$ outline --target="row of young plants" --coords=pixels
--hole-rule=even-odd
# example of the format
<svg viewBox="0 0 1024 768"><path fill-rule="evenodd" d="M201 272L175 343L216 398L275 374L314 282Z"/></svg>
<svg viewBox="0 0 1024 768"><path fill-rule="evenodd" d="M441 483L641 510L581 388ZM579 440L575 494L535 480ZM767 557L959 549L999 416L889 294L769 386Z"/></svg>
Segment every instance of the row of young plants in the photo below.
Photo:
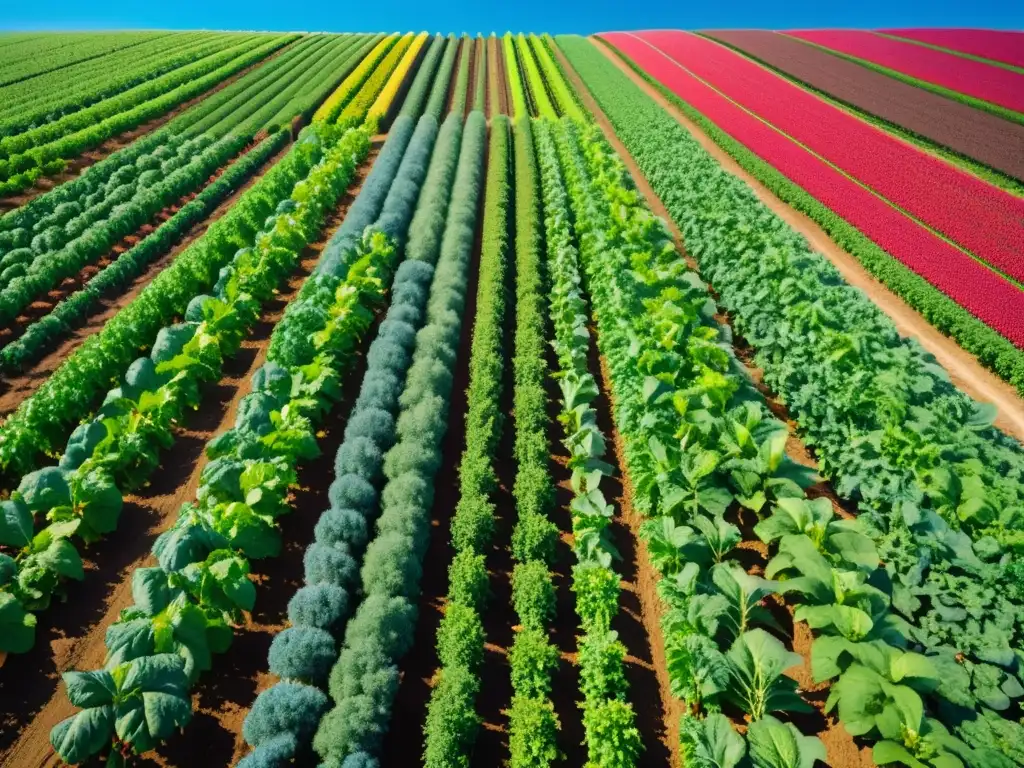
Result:
<svg viewBox="0 0 1024 768"><path fill-rule="evenodd" d="M1024 633L1024 567L1019 557L1024 519L1024 455L1019 444L991 427L993 409L971 401L951 384L945 371L913 341L901 338L890 321L861 293L847 286L832 266L763 206L746 186L722 170L676 122L595 51L591 54L569 42L588 82L626 144L682 228L688 245L757 354L767 384L781 395L840 494L858 502L860 524L876 546L893 586L893 606L909 623L909 639L938 660L963 659L943 672L941 694L956 705L945 716L972 745L1023 754L1018 745L1024 732L1017 719L1002 719L996 712L1011 713L1024 692L1020 649Z"/></svg>
<svg viewBox="0 0 1024 768"><path fill-rule="evenodd" d="M239 55L233 55L223 64L207 74L185 80L171 91L157 95L160 89L153 85L155 97L144 101L131 108L106 115L94 115L102 119L93 122L92 113L100 110L103 103L37 129L39 133L54 134L53 140L24 150L0 162L0 195L11 194L30 187L40 176L58 173L66 167L66 159L73 157L115 135L165 113L170 109L202 93L233 74L261 60L280 48L287 42L288 37L274 39ZM55 134L62 123L69 123L68 132Z"/></svg>
<svg viewBox="0 0 1024 768"><path fill-rule="evenodd" d="M451 541L455 554L448 571L449 586L445 611L437 636L437 651L440 665L430 697L424 729L425 743L423 762L427 768L453 768L467 765L481 721L475 705L480 686L478 674L484 655L484 631L481 616L490 594L486 557L494 538L496 523L493 495L498 487L495 457L505 420L500 408L505 367L505 321L508 296L511 183L510 124L505 116L496 116L492 122L489 141L476 308L469 365L465 435L466 446L459 465L460 497L450 523Z"/></svg>
<svg viewBox="0 0 1024 768"><path fill-rule="evenodd" d="M12 162L17 156L25 154L34 147L42 147L72 133L129 110L152 97L159 96L200 78L204 75L226 64L230 65L236 57L253 49L259 50L254 43L263 42L264 56L286 42L288 38L282 38L278 41L257 38L251 41L239 40L235 46L217 51L206 57L196 56L188 66L178 68L160 77L153 79L114 97L99 102L89 107L14 135L6 136L0 140L0 157ZM0 165L0 178L9 175ZM43 153L38 160L49 159ZM245 66L252 62L245 58ZM225 74L231 74L230 68Z"/></svg>
<svg viewBox="0 0 1024 768"><path fill-rule="evenodd" d="M674 250L663 224L650 214L629 183L625 168L591 125L581 138L573 125L566 125L559 147L572 194L590 287L611 372L619 428L626 442L626 460L641 508L653 518L644 528L651 560L663 577L658 592L669 607L662 621L672 687L699 717L683 719L683 752L733 749L738 762L743 744L715 713L718 707L751 716L745 739L753 765L799 764L779 757L778 743L787 742L798 757L826 759L820 742L771 717L771 712L807 710L784 670L802 661L778 640L779 624L762 603L775 592L797 606L792 616L812 629L811 673L815 683L831 683L825 711L836 711L846 731L874 744L873 758L877 764L1011 766L1005 744L978 738L999 717L962 687L970 670L953 653L939 653L915 643L914 627L898 614L897 591L863 522L837 520L827 498L809 500L802 489L812 478L785 457L786 428L774 420L731 353L731 339L714 320L710 294ZM734 549L743 536L732 520L758 520L752 529L769 550L763 579L735 565Z"/></svg>
<svg viewBox="0 0 1024 768"><path fill-rule="evenodd" d="M444 52L437 69L424 110L425 114L433 115L439 121L448 109L448 97L450 83L456 59L458 55L459 41L454 34L450 34L444 42Z"/></svg>
<svg viewBox="0 0 1024 768"><path fill-rule="evenodd" d="M269 768L310 757L313 737L330 701L326 692L327 675L337 656L337 646L358 596L358 572L374 517L361 507L342 503L346 486L359 486L358 478L378 484L384 453L391 444L375 426L382 412L394 419L398 397L410 360L388 354L399 340L412 337L421 323L432 271L432 263L416 260L403 262L395 274L389 310L368 352L366 368L358 397L349 418L343 442L335 458L336 476L329 493L333 505L321 514L304 557L305 579L288 604L289 627L274 638L268 660L270 669L281 680L258 695L243 725L243 737L254 750L240 763L247 768ZM316 297L332 294L332 286L345 279L349 266L360 252L390 250L402 258L404 244L439 131L432 117L421 118L414 134L401 131L404 124L412 126L412 117L400 117L341 228L351 231L333 240L321 257L320 269L293 305L310 311L286 316L281 325L293 327L296 339L322 333L327 321ZM429 186L438 195L437 173L454 165L458 142L456 128L447 129L436 151L451 159L446 163L441 159ZM341 253L331 262L325 261L332 247ZM392 382L390 397L385 385Z"/></svg>
<svg viewBox="0 0 1024 768"><path fill-rule="evenodd" d="M445 39L439 35L435 35L426 42L427 50L419 67L399 112L399 116L416 116L422 113L433 85L433 81L445 49Z"/></svg>
<svg viewBox="0 0 1024 768"><path fill-rule="evenodd" d="M488 56L486 39L479 34L475 40L476 69L475 76L474 91L470 108L487 112L487 60Z"/></svg>
<svg viewBox="0 0 1024 768"><path fill-rule="evenodd" d="M555 611L555 591L549 566L555 561L559 530L549 517L556 497L550 471L546 380L547 374L547 284L543 267L543 238L539 178L530 119L526 115L514 123L516 318L513 365L515 430L513 449L516 472L512 490L516 508L516 522L512 531L512 603L520 624L508 654L513 696L508 710L510 763L511 768L547 766L561 758L556 736L561 726L551 698L552 675L559 662L559 653L549 637Z"/></svg>
<svg viewBox="0 0 1024 768"><path fill-rule="evenodd" d="M381 60L355 97L346 106L338 116L338 123L344 125L357 125L366 120L380 93L387 83L393 72L413 44L416 38L412 33L408 33L399 39L386 55Z"/></svg>
<svg viewBox="0 0 1024 768"><path fill-rule="evenodd" d="M292 81L284 92L276 98L277 107L276 112L271 105L264 108L269 117L256 116L250 123L250 131L264 129L272 132L278 130L295 130L293 120L298 119L300 125L305 125L318 106L350 72L354 70L378 41L380 35L346 35L333 42L331 50L301 76ZM360 127L356 122L346 127Z"/></svg>
<svg viewBox="0 0 1024 768"><path fill-rule="evenodd" d="M511 93L513 119L517 121L521 119L530 117L532 113L525 84L523 80L522 71L519 67L514 38L510 33L506 33L502 39L505 67L509 89Z"/></svg>
<svg viewBox="0 0 1024 768"><path fill-rule="evenodd" d="M48 313L28 325L21 336L0 349L0 371L12 374L35 362L71 329L77 326L96 309L102 299L111 292L123 290L151 264L171 249L190 229L203 220L226 198L264 165L269 158L281 150L290 138L287 134L277 133L250 149L150 235L106 266L90 279L81 290L57 303Z"/></svg>
<svg viewBox="0 0 1024 768"><path fill-rule="evenodd" d="M313 122L336 122L347 104L359 93L362 86L374 72L377 66L381 61L400 39L399 35L393 34L381 38L359 64L341 83L327 99L318 108L313 117Z"/></svg>
<svg viewBox="0 0 1024 768"><path fill-rule="evenodd" d="M155 39L150 43L77 65L72 71L60 71L33 78L29 81L4 87L0 91L4 103L3 116L0 120L0 137L12 136L71 114L205 56L249 40L255 41L258 36L247 33L214 34L199 32Z"/></svg>
<svg viewBox="0 0 1024 768"><path fill-rule="evenodd" d="M570 88L560 67L555 61L550 47L552 43L549 35L539 36L530 33L529 42L533 52L539 64L543 78L551 92L552 101L560 114L581 121L585 119L584 112L579 102L579 98L574 90Z"/></svg>
<svg viewBox="0 0 1024 768"><path fill-rule="evenodd" d="M411 70L419 63L425 47L429 42L429 33L423 32L416 35L395 68L391 71L386 83L367 112L367 120L380 129L387 128L386 124L393 112L393 108Z"/></svg>
<svg viewBox="0 0 1024 768"><path fill-rule="evenodd" d="M424 557L429 537L435 475L442 463L441 444L445 431L459 346L482 182L487 121L481 113L473 112L466 121L443 237L421 245L439 252L423 326L416 334L413 348L394 342L390 354L413 357L400 397L397 421L382 420L379 427L394 443L383 458L384 487L378 498L375 486L363 477L338 487L335 503L370 511L380 507L373 538L368 542L361 570L363 598L346 627L342 646L328 683L334 706L321 721L313 745L326 766L369 763L387 733L400 678L398 664L412 643ZM461 123L462 115L452 114L446 122ZM431 222L422 222L430 229L437 230Z"/></svg>
<svg viewBox="0 0 1024 768"><path fill-rule="evenodd" d="M200 138L180 143L173 161L159 163L154 155L147 156L151 169L120 185L119 173L115 173L102 190L93 193L80 204L67 203L59 207L45 222L50 226L33 237L28 247L13 249L0 260L0 264L6 264L0 275L0 324L9 325L34 301L105 254L126 236L135 232L158 213L204 183L211 175L244 147L246 139L235 136L216 141ZM90 198L101 198L102 202L90 206ZM85 208L77 216L73 212Z"/></svg>
<svg viewBox="0 0 1024 768"><path fill-rule="evenodd" d="M544 119L557 120L558 114L551 97L548 92L547 87L531 48L525 35L521 33L515 37L515 48L520 68L521 75L527 86L531 103L535 106L536 116Z"/></svg>
<svg viewBox="0 0 1024 768"><path fill-rule="evenodd" d="M296 464L319 455L315 431L340 395L342 376L351 363L353 349L373 321L373 307L383 298L393 267L394 249L372 250L359 258L324 304L332 320L331 333L319 334L297 359L283 360L271 345L267 362L253 376L251 392L242 399L233 428L212 439L205 449L210 460L201 473L196 502L183 505L173 526L159 536L152 549L159 565L136 569L132 577L134 602L106 632L107 657L103 668L93 672L64 674L70 701L83 709L51 730L51 743L64 761L77 764L108 747L115 760L152 750L190 720L192 710L187 688L212 665L212 655L226 650L244 611L252 611L256 588L249 579L250 560L278 555L282 546L276 518L291 511L287 495L297 479ZM199 297L204 315L217 315L219 302L252 304L272 294L272 279L257 287L247 276L249 265L261 260L274 263L278 279L285 275L341 197L370 145L366 128L349 130L295 188L292 196L249 253L245 253L223 274L217 297ZM155 666L160 670L142 682L128 681ZM321 128L323 139L333 144L333 129ZM296 330L278 327L274 330L287 337Z"/></svg>
<svg viewBox="0 0 1024 768"><path fill-rule="evenodd" d="M97 333L88 339L8 417L0 431L0 459L6 490L12 487L10 480L37 468L43 456L56 456L73 427L91 414L109 388L141 350L152 346L158 331L177 317L184 315L190 299L213 288L219 273L240 247L248 246L266 218L319 158L319 142L305 143L293 150L245 193L231 210L209 228L205 235L186 249Z"/></svg>
<svg viewBox="0 0 1024 768"><path fill-rule="evenodd" d="M612 540L609 529L616 512L600 488L602 479L611 475L613 469L604 459L607 441L599 426L594 402L600 391L589 367L590 336L588 306L583 294L579 257L574 238L569 202L562 178L557 150L548 123L541 119L533 122L541 176L546 239L547 272L550 282L550 313L558 368L553 374L561 394L560 419L573 496L568 509L572 520L573 549L577 562L571 574L582 635L578 640L583 722L589 765L605 768L629 768L637 764L642 747L624 673L626 649L610 626L619 609L620 578L611 564L621 557Z"/></svg>
<svg viewBox="0 0 1024 768"><path fill-rule="evenodd" d="M46 609L65 578L83 579L80 557L72 539L89 544L116 530L123 504L123 495L144 485L160 464L160 451L174 445L174 429L188 410L199 407L204 385L219 380L224 359L233 355L279 283L293 270L303 246L318 232L327 211L354 175L356 164L368 152L369 140L366 130L353 130L339 140L328 131L307 136L305 153L321 158L253 237L251 247L241 248L221 272L212 295L200 294L189 302L184 322L165 326L158 333L150 355L135 360L107 396L97 414L74 429L57 466L48 466L25 475L9 500L4 502L4 527L0 543L12 549L15 557L4 555L3 594L9 628L3 650L23 653L34 644L34 613ZM259 533L251 512L233 508L226 511L220 529L242 529L250 538Z"/></svg>
<svg viewBox="0 0 1024 768"><path fill-rule="evenodd" d="M473 54L473 40L464 34L459 40L459 64L451 100L450 111L461 113L465 113L468 94L469 75Z"/></svg>

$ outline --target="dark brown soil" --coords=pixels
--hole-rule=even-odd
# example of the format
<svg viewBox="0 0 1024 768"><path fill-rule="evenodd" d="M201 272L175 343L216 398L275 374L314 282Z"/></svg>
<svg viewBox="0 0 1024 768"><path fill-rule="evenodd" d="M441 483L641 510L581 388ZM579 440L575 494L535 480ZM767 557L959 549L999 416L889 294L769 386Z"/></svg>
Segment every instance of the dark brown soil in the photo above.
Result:
<svg viewBox="0 0 1024 768"><path fill-rule="evenodd" d="M83 325L74 330L59 346L20 375L0 378L0 416L6 416L12 412L89 337L100 330L119 311L130 303L146 285L192 243L203 235L212 223L218 220L263 174L259 173L254 175L233 194L219 205L207 218L193 226L170 252L155 261L120 294L101 301L96 310ZM271 168L290 148L286 147L263 164L265 169Z"/></svg>
<svg viewBox="0 0 1024 768"><path fill-rule="evenodd" d="M727 30L702 33L707 36L725 43L825 94L1018 179L1024 180L1024 126L905 83L775 32L752 30Z"/></svg>
<svg viewBox="0 0 1024 768"><path fill-rule="evenodd" d="M40 177L32 187L16 194L0 198L0 215L19 207L59 185L80 175L84 170L127 146L137 139L155 130L210 96L233 83L261 65L280 55L298 42L293 41L273 52L261 60L241 70L199 95L179 105L163 115L147 121L104 142L96 147L68 160L68 164L64 171L52 176Z"/></svg>
<svg viewBox="0 0 1024 768"><path fill-rule="evenodd" d="M0 694L5 702L0 740L0 765L55 766L60 764L47 739L51 727L75 712L59 684L59 673L69 669L93 669L102 666L105 656L104 635L107 627L131 601L131 575L136 568L153 564L150 548L157 535L174 523L181 504L194 499L205 460L204 444L233 424L238 403L249 390L250 377L264 361L272 330L318 260L318 255L342 219L368 172L376 148L329 221L319 242L307 248L287 284L267 306L237 355L226 363L223 378L207 388L201 405L176 432L176 441L150 485L127 498L118 530L86 551L89 574L84 582L68 588L68 606L40 613L36 647L0 671ZM283 609L294 588L294 572L301 572L302 553L312 528L311 516L318 515L330 474L312 470L301 474L305 484L295 494L300 513L285 519L284 536L288 544L280 558L286 565L255 563L253 568L260 586L258 608L244 627L237 629L235 643L194 690L195 719L183 736L173 740L154 759L158 765L227 764L234 753L237 735L265 668L269 637L283 626Z"/></svg>

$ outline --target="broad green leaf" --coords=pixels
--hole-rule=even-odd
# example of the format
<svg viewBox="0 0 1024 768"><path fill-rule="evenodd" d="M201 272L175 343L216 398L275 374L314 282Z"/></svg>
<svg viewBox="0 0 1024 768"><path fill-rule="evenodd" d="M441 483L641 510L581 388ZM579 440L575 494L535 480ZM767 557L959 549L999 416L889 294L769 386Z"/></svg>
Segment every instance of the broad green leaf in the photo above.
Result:
<svg viewBox="0 0 1024 768"><path fill-rule="evenodd" d="M29 546L33 537L33 520L31 512L26 504L16 499L11 499L0 502L0 545L4 545L22 548Z"/></svg>
<svg viewBox="0 0 1024 768"><path fill-rule="evenodd" d="M11 593L4 591L0 591L0 651L8 653L24 653L31 649L34 644L35 636L36 618L34 614L26 612L18 600Z"/></svg>
<svg viewBox="0 0 1024 768"><path fill-rule="evenodd" d="M115 712L113 704L82 710L73 716L59 723L50 732L50 743L63 761L70 764L84 763L88 758L98 753L108 745L114 732L115 720Z"/></svg>
<svg viewBox="0 0 1024 768"><path fill-rule="evenodd" d="M114 703L117 691L114 679L108 671L104 670L86 672L77 672L73 671L65 672L62 676L65 683L68 697L73 705L80 708L88 708L101 706Z"/></svg>
<svg viewBox="0 0 1024 768"><path fill-rule="evenodd" d="M813 768L815 761L827 762L825 746L817 737L802 735L792 723L783 723L771 716L767 716L750 724L747 735L751 760L755 768Z"/></svg>

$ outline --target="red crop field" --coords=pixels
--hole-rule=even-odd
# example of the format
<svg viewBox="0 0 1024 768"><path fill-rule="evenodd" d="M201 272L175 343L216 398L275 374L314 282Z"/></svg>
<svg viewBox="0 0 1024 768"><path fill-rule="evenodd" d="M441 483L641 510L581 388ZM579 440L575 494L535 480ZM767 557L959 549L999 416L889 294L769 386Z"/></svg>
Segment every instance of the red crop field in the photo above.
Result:
<svg viewBox="0 0 1024 768"><path fill-rule="evenodd" d="M736 106L638 37L627 33L607 33L600 36L624 53L651 75L836 213L851 222L886 250L974 314L1018 344L1024 345L1024 293L897 211L877 197L840 174L774 129Z"/></svg>
<svg viewBox="0 0 1024 768"><path fill-rule="evenodd" d="M1004 69L909 43L902 42L864 31L845 30L788 31L792 36L856 58L871 62L936 85L1019 112L1024 112L1024 76Z"/></svg>
<svg viewBox="0 0 1024 768"><path fill-rule="evenodd" d="M969 29L884 29L878 31L891 35L946 48L950 50L1017 66L1024 67L1024 32Z"/></svg>
<svg viewBox="0 0 1024 768"><path fill-rule="evenodd" d="M1024 280L1024 241L1021 237L1020 223L1024 218L1024 200L1017 198L901 141L836 107L717 43L689 33L674 31L649 31L636 34L730 98L968 250L1017 279Z"/></svg>

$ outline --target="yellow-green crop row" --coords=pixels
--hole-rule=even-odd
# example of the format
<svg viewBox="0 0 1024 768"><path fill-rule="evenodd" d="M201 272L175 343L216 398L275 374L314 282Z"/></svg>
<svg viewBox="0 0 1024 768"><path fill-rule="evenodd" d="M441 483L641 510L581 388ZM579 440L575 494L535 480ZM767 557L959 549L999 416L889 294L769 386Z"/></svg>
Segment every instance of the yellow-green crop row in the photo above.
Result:
<svg viewBox="0 0 1024 768"><path fill-rule="evenodd" d="M347 78L341 84L321 106L314 115L313 122L334 122L343 109L360 90L363 85L373 72L378 64L399 39L399 34L392 34L382 39Z"/></svg>
<svg viewBox="0 0 1024 768"><path fill-rule="evenodd" d="M430 36L428 32L421 32L414 38L389 78L383 89L377 97L370 109L367 116L367 120L377 123L386 116L411 69L418 59Z"/></svg>

